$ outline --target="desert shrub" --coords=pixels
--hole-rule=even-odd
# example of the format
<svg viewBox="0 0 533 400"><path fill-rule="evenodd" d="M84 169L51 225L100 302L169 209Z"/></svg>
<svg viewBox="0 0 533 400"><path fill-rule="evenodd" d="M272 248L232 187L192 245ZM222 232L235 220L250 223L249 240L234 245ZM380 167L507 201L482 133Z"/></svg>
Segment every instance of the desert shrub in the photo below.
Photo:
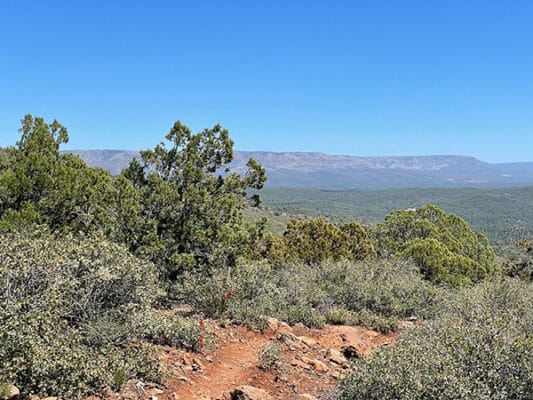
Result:
<svg viewBox="0 0 533 400"><path fill-rule="evenodd" d="M11 392L11 389L9 384L5 382L0 382L0 399L5 399L9 397Z"/></svg>
<svg viewBox="0 0 533 400"><path fill-rule="evenodd" d="M350 324L368 328L385 334L396 331L398 329L399 325L398 319L394 317L385 317L377 314L368 310L362 310L354 314Z"/></svg>
<svg viewBox="0 0 533 400"><path fill-rule="evenodd" d="M132 324L132 328L137 337L148 339L153 343L165 345L181 347L193 350L200 350L200 337L202 333L202 329L197 321L188 321L174 315L167 315L160 311L150 310L146 310L136 314L133 319Z"/></svg>
<svg viewBox="0 0 533 400"><path fill-rule="evenodd" d="M532 285L514 281L505 281L484 284L458 294L454 301L448 304L446 314L417 328L404 336L395 345L381 348L364 361L357 361L356 372L343 380L340 386L342 399L531 399L533 395L533 313L530 307L533 296Z"/></svg>
<svg viewBox="0 0 533 400"><path fill-rule="evenodd" d="M393 260L385 260L381 259L356 264L346 263L337 263L323 264L317 272L318 276L315 281L325 286L334 304L343 305L352 312L358 312L365 310L387 317L403 318L411 316L416 316L424 318L432 317L437 311L442 301L447 295L447 291L423 280L413 265L406 261L397 259Z"/></svg>
<svg viewBox="0 0 533 400"><path fill-rule="evenodd" d="M283 362L284 356L282 348L280 344L272 341L267 343L262 346L259 355L259 367L266 371L273 371L278 373L283 372L284 366Z"/></svg>
<svg viewBox="0 0 533 400"><path fill-rule="evenodd" d="M398 319L394 317L386 317L364 309L358 312L355 312L348 310L343 306L339 307L335 307L327 313L326 319L328 323L336 325L348 325L365 327L383 333L387 333L395 331L398 329L399 325Z"/></svg>
<svg viewBox="0 0 533 400"><path fill-rule="evenodd" d="M352 312L348 310L344 307L335 307L327 313L326 319L328 323L335 325L353 325L354 316Z"/></svg>
<svg viewBox="0 0 533 400"><path fill-rule="evenodd" d="M437 287L423 280L414 267L405 261L380 261L374 260L358 262L327 262L312 266L304 264L290 264L283 267L272 267L267 264L242 265L232 268L220 268L208 277L201 274L189 274L175 289L177 298L188 302L207 315L218 318L228 318L250 325L266 328L266 317L272 316L292 324L299 322L312 327L322 326L333 308L343 308L355 314L365 309L385 319L379 321L383 327L387 326L394 327L394 318L402 318L410 316L430 317L434 315L438 306L445 296L445 290ZM377 318L372 326L379 328Z"/></svg>
<svg viewBox="0 0 533 400"><path fill-rule="evenodd" d="M116 387L120 377L146 376L155 379L159 378L158 363L148 346L124 346L135 336L141 336L133 328L132 316L149 309L159 294L154 267L149 263L137 259L120 246L105 241L99 236L76 238L71 236L55 237L44 231L38 230L34 232L2 234L0 238L0 363L0 380L14 383L24 393L38 393L73 398L98 391L110 386Z"/></svg>
<svg viewBox="0 0 533 400"><path fill-rule="evenodd" d="M140 376L147 375L153 377L157 375L158 366L154 359L149 360L144 352L112 346L103 346L95 347L86 345L81 334L51 312L27 312L24 305L18 309L4 310L0 311L0 322L2 326L0 333L0 379L13 382L25 393L40 393L46 395L59 395L69 398L77 398L84 394L98 392L112 383L112 374L119 368L124 366L143 365L141 371L127 369L128 376L135 375Z"/></svg>
<svg viewBox="0 0 533 400"><path fill-rule="evenodd" d="M207 315L218 318L229 318L242 323L264 328L268 325L266 319L270 316L276 316L281 309L285 309L289 305L283 287L277 287L274 271L268 265L241 265L233 268L220 268L207 278L204 274L187 274L179 285L176 285L176 296L188 302ZM298 303L301 299L290 299L289 303L294 302Z"/></svg>

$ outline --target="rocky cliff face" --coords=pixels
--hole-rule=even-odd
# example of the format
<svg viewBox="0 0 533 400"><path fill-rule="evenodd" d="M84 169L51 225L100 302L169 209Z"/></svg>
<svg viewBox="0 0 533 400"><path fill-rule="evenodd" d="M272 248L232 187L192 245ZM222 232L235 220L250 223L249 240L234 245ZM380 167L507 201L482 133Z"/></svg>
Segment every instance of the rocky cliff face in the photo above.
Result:
<svg viewBox="0 0 533 400"><path fill-rule="evenodd" d="M487 187L526 185L533 185L533 163L490 164L467 156L443 155L419 156L364 157L306 152L264 152L236 151L232 166L234 170L242 173L246 172L246 162L251 157L262 163L267 170L269 186L311 187L329 189L369 189L411 187L459 187L464 186ZM133 157L138 157L139 153L135 151L113 150L72 150L90 165L107 169L113 174L119 173L121 169L125 168Z"/></svg>

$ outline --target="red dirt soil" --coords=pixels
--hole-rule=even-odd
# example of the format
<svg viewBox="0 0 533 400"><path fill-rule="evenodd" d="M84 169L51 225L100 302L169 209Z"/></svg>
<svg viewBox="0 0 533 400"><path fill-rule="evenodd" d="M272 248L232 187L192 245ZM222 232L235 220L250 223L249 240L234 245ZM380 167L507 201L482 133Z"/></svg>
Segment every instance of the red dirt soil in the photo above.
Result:
<svg viewBox="0 0 533 400"><path fill-rule="evenodd" d="M231 399L230 392L238 386L247 385L265 390L274 399L310 399L323 397L335 387L338 379L349 370L349 363L341 365L331 360L331 349L342 351L348 347L360 357L364 357L379 346L391 344L396 338L397 334L385 335L358 327L328 325L320 329L309 329L298 323L292 328L271 318L270 328L262 332L248 329L242 326L230 326L223 328L215 321L206 321L207 329L215 335L216 347L212 349L205 349L200 354L169 347L162 348L162 359L167 371L167 378L162 387L145 387L140 391L135 382L130 382L122 392L111 397L118 399L186 400ZM272 341L279 343L283 352L283 368L279 371L261 369L259 355L263 346Z"/></svg>

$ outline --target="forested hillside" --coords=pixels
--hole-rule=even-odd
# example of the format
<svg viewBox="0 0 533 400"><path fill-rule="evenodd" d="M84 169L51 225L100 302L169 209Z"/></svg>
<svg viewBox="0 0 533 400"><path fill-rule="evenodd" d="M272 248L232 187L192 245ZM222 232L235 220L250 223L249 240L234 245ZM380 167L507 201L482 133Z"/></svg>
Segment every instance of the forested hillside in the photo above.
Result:
<svg viewBox="0 0 533 400"><path fill-rule="evenodd" d="M334 219L347 220L353 219L372 223L382 220L391 210L417 208L427 204L434 204L446 211L461 216L477 230L483 232L496 242L511 242L523 239L533 232L533 186L529 187L490 189L464 188L419 188L357 191L340 191L287 188L265 188L261 193L265 205L290 215L327 215Z"/></svg>

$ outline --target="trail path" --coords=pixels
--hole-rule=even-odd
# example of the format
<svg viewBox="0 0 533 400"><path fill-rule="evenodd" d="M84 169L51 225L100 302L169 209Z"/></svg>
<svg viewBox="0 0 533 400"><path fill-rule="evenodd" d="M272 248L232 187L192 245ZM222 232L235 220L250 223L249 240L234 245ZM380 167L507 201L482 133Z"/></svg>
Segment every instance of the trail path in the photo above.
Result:
<svg viewBox="0 0 533 400"><path fill-rule="evenodd" d="M349 363L344 357L342 352L350 351L358 357L364 357L379 346L391 344L396 339L397 334L385 335L358 327L328 325L320 329L310 329L300 325L291 327L272 319L269 329L263 332L253 331L241 326L220 327L216 321L209 321L207 325L216 338L216 347L197 354L174 348L163 348L163 361L166 367L168 376L164 385L159 388L147 388L143 394L139 395L131 384L120 394L120 399L195 400L226 400L231 398L230 391L242 385L246 385L265 390L272 399L282 399L311 400L323 396L335 387L339 378L348 372ZM266 371L260 368L259 354L263 346L271 341L279 343L283 351L283 367L281 371Z"/></svg>

